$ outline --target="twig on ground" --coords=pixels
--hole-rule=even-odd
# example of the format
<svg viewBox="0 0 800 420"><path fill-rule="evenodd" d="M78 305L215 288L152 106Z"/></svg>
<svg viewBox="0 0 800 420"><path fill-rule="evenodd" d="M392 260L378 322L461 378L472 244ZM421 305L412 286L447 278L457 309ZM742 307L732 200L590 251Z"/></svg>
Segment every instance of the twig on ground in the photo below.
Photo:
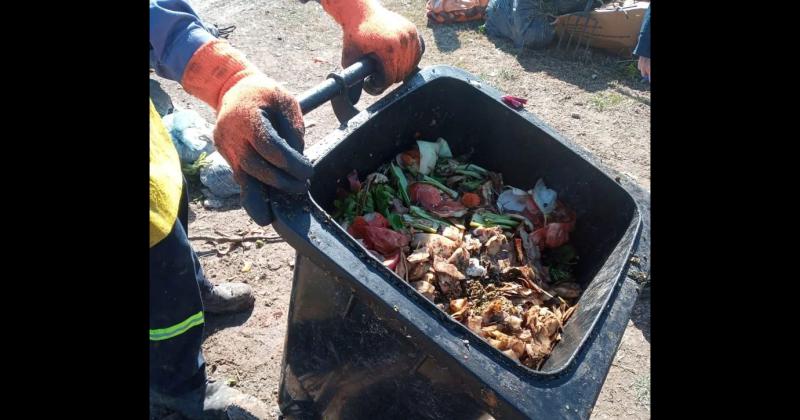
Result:
<svg viewBox="0 0 800 420"><path fill-rule="evenodd" d="M217 242L221 243L230 242L236 242L253 241L262 240L266 242L279 242L284 240L278 235L272 235L266 236L234 237L206 236L190 236L188 240L200 240Z"/></svg>

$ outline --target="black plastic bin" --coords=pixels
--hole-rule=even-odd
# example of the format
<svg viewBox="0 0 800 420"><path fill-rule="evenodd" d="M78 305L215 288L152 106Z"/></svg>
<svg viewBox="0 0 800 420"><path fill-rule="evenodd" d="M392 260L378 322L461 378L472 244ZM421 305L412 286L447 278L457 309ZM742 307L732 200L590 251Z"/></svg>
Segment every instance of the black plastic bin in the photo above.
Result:
<svg viewBox="0 0 800 420"><path fill-rule="evenodd" d="M424 68L418 74L305 153L314 160L315 170L308 196L273 195L274 228L297 252L279 394L280 410L290 418L360 419L415 418L445 419L498 418L588 418L617 349L638 294L638 284L628 277L633 254L646 273L650 240L640 241L643 222L649 211L649 195L628 182L615 178L584 151L564 139L527 111L514 111L499 101L502 94L466 72L446 66ZM446 138L455 155L474 147L474 163L503 174L507 184L529 190L541 176L577 214L577 225L571 240L581 257L575 273L586 289L551 356L538 372L509 359L447 315L366 252L329 217L338 181L354 168L363 176L413 144L417 131L426 139Z"/></svg>

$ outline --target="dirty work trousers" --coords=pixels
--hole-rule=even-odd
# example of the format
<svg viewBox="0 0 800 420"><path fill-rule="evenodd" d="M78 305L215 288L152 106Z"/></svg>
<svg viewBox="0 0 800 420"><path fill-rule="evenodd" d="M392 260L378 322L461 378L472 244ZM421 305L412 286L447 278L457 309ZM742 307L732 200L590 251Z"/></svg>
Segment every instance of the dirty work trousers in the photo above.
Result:
<svg viewBox="0 0 800 420"><path fill-rule="evenodd" d="M186 185L184 181L178 218L170 234L150 249L150 303L150 390L172 397L179 397L191 394L202 403L206 378L205 363L201 349L204 321L204 316L201 298L201 288L208 292L214 287L204 276L200 263L188 240L188 200Z"/></svg>

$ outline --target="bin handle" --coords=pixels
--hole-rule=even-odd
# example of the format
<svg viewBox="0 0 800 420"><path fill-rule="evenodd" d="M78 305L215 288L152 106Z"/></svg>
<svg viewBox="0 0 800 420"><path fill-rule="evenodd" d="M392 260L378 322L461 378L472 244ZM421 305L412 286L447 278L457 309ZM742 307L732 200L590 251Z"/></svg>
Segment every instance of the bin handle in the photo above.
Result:
<svg viewBox="0 0 800 420"><path fill-rule="evenodd" d="M330 73L325 81L299 95L297 99L303 115L308 113L331 100L334 112L337 118L343 126L354 116L359 112L354 105L360 97L364 79L371 75L377 69L374 60L369 57L365 57L340 72L342 73ZM261 226L266 226L272 222L271 204L269 199L272 188L262 183L250 175L246 175L246 181L242 189L242 205L253 220Z"/></svg>
<svg viewBox="0 0 800 420"><path fill-rule="evenodd" d="M338 73L333 72L328 75L325 81L299 95L297 100L304 115L319 107L328 101L332 101L334 112L343 126L358 112L353 105L359 101L364 79L373 74L376 68L375 60L365 57Z"/></svg>

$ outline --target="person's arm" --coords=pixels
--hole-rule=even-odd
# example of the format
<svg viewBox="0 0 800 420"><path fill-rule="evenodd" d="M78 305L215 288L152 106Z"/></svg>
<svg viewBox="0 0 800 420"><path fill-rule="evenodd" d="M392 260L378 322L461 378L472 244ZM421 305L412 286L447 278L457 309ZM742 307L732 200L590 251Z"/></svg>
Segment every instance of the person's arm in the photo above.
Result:
<svg viewBox="0 0 800 420"><path fill-rule="evenodd" d="M343 28L342 66L346 68L364 56L370 55L378 60L378 75L366 79L364 90L371 94L379 94L390 85L401 81L415 71L424 51L424 44L413 23L396 13L387 10L376 0L318 0L323 8Z"/></svg>
<svg viewBox="0 0 800 420"><path fill-rule="evenodd" d="M248 175L276 188L291 192L302 192L313 171L312 164L302 155L304 130L302 115L299 105L293 97L264 74L241 53L225 41L216 39L210 34L187 2L178 0L166 1L150 0L150 43L156 71L163 76L180 82L186 92L204 101L217 111L217 122L214 132L215 146L231 166L237 181L244 186ZM420 60L423 48L415 26L407 20L387 10L374 0L321 0L323 8L343 26L344 36L343 65L348 66L364 55L373 55L379 60L380 76L365 83L365 91L375 93L402 79L412 72Z"/></svg>
<svg viewBox="0 0 800 420"><path fill-rule="evenodd" d="M635 56L650 58L650 25L651 7L648 7L643 18L643 21L640 32L637 46L633 53Z"/></svg>
<svg viewBox="0 0 800 420"><path fill-rule="evenodd" d="M150 67L154 69L159 76L174 81L180 81L183 75L184 69L190 58L199 47L215 38L188 3L182 0L150 0L149 12L150 34Z"/></svg>
<svg viewBox="0 0 800 420"><path fill-rule="evenodd" d="M150 0L150 38L152 67L163 77L180 82L185 91L210 105L218 114L213 138L217 149L231 166L237 181L244 186L248 175L276 188L290 192L300 192L306 189L306 181L314 171L309 161L302 155L304 130L302 115L299 105L293 97L269 78L226 41L213 37L186 1L176 0Z"/></svg>
<svg viewBox="0 0 800 420"><path fill-rule="evenodd" d="M649 82L651 78L651 74L650 27L650 23L651 5L645 12L637 46L633 53L638 56L638 68L643 77Z"/></svg>

